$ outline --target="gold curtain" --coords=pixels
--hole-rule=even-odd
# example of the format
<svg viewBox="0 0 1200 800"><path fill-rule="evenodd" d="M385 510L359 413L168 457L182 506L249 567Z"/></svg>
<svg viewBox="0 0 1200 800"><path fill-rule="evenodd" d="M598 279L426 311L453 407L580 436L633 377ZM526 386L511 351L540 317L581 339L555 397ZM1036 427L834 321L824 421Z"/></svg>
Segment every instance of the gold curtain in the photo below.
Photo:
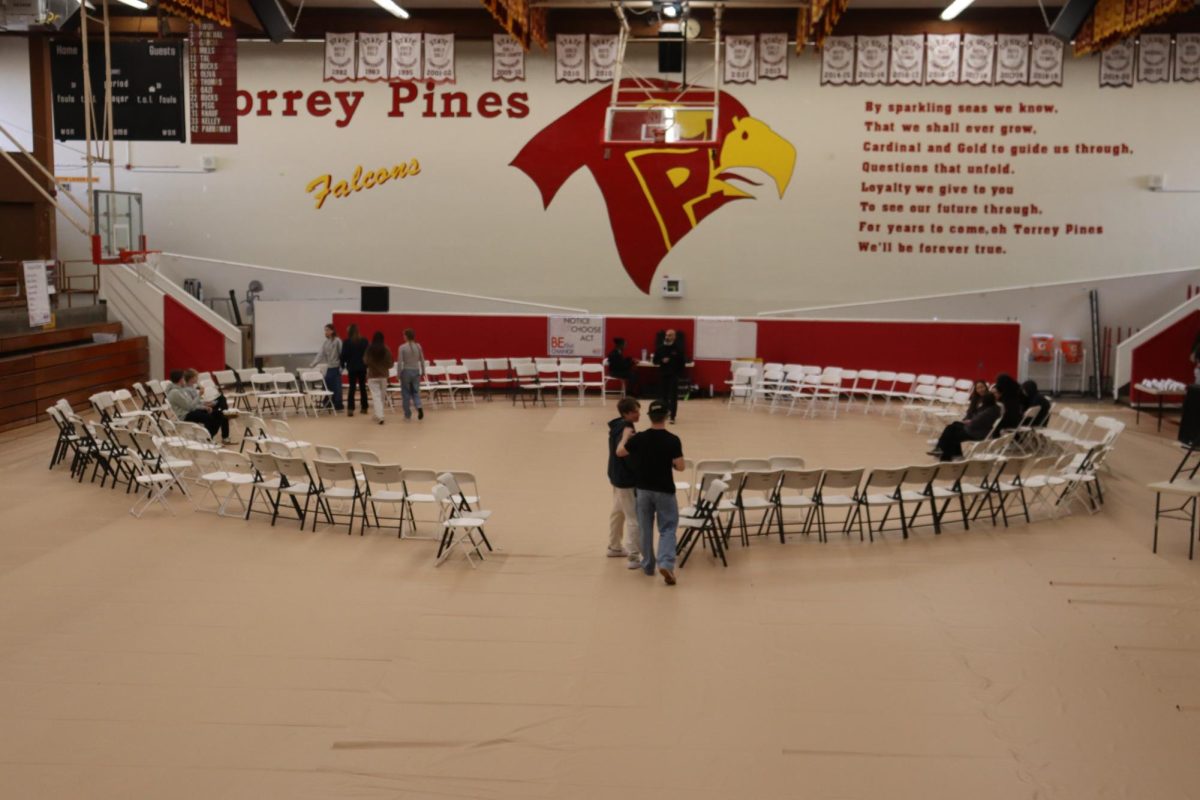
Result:
<svg viewBox="0 0 1200 800"><path fill-rule="evenodd" d="M1195 5L1195 0L1099 0L1077 35L1073 52L1078 56L1100 51L1123 39L1128 38L1172 15L1189 11Z"/></svg>
<svg viewBox="0 0 1200 800"><path fill-rule="evenodd" d="M548 41L546 30L547 11L543 8L531 9L528 0L482 0L482 4L505 31L520 43L524 50L529 51L531 41L539 45L543 50L547 49Z"/></svg>
<svg viewBox="0 0 1200 800"><path fill-rule="evenodd" d="M229 0L159 0L158 4L166 13L186 19L192 22L213 22L222 27L232 27Z"/></svg>
<svg viewBox="0 0 1200 800"><path fill-rule="evenodd" d="M826 37L831 34L848 6L850 0L810 0L810 2L800 7L797 12L796 53L802 52L808 39L813 39L816 49L820 50Z"/></svg>

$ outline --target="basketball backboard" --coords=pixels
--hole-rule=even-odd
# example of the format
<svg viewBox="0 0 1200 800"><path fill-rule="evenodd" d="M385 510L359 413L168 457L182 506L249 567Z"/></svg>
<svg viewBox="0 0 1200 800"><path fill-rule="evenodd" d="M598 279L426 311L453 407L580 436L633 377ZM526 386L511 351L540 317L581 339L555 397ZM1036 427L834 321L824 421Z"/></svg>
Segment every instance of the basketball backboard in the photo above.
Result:
<svg viewBox="0 0 1200 800"><path fill-rule="evenodd" d="M94 255L100 259L96 263L110 263L124 261L123 253L145 250L143 219L143 202L141 193L100 190L93 191L94 232Z"/></svg>
<svg viewBox="0 0 1200 800"><path fill-rule="evenodd" d="M605 133L605 143L624 145L684 144L700 146L716 144L716 121L719 109L714 105L685 104L659 101L651 101L634 105L628 104L610 105L607 110Z"/></svg>

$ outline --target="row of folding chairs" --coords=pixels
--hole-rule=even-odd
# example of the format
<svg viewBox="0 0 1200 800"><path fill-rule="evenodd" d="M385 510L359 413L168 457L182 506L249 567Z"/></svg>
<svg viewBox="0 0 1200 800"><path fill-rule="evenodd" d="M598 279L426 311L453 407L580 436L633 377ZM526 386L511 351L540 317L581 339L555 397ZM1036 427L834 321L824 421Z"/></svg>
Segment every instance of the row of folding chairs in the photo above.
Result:
<svg viewBox="0 0 1200 800"><path fill-rule="evenodd" d="M1097 472L1111 448L1100 444L1077 459L1072 455L1041 457L1023 455L984 457L949 463L888 468L736 470L720 473L721 466L733 462L706 462L717 469L697 464L697 501L681 511L679 547L681 567L697 543L701 543L727 566L726 552L736 530L743 545L749 544L752 525L757 536L776 532L783 543L789 530L809 535L815 528L819 541L827 542L831 529L849 535L857 529L861 540L897 530L906 540L913 529L930 526L939 535L946 524L959 523L965 531L984 514L993 526L1002 523L1006 528L1012 518L1032 522L1031 510L1041 509L1049 518L1068 513L1076 503L1092 513L1103 505L1103 491Z"/></svg>

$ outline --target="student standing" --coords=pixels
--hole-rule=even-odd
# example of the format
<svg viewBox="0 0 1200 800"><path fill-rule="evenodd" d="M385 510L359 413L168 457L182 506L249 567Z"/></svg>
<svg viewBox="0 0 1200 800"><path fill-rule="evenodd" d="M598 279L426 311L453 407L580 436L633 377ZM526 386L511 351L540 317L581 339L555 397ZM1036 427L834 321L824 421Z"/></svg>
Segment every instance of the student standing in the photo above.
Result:
<svg viewBox="0 0 1200 800"><path fill-rule="evenodd" d="M375 419L380 425L384 424L384 405L390 371L394 363L391 351L386 347L383 332L376 332L373 336L371 343L366 349L364 360L366 367L367 382L372 398L372 402Z"/></svg>
<svg viewBox="0 0 1200 800"><path fill-rule="evenodd" d="M607 557L628 557L628 569L635 569L641 566L640 539L637 517L635 488L636 478L631 464L625 459L617 456L617 448L623 438L626 430L633 430L640 417L640 403L631 397L623 397L617 404L618 417L609 422L607 474L613 490L613 500L610 512L610 529Z"/></svg>
<svg viewBox="0 0 1200 800"><path fill-rule="evenodd" d="M309 366L316 367L323 364L324 370L324 382L327 388L331 393L331 399L334 409L339 412L343 409L341 376L342 354L342 342L336 335L335 327L331 324L327 324L324 328L325 338L320 351Z"/></svg>
<svg viewBox="0 0 1200 800"><path fill-rule="evenodd" d="M658 570L667 585L675 586L676 532L678 521L678 509L672 469L683 472L684 466L681 439L665 429L669 409L662 401L654 401L649 407L650 429L634 434L631 427L624 430L615 454L621 459L632 455L636 482L636 503L641 540L642 568L647 575L654 575L656 562L653 538L654 525L656 518L659 526Z"/></svg>
<svg viewBox="0 0 1200 800"><path fill-rule="evenodd" d="M405 344L400 347L398 354L399 378L402 395L402 406L405 419L411 419L410 402L415 405L419 420L423 419L424 415L420 397L420 380L426 370L422 346L415 341L415 333L412 327L404 330Z"/></svg>
<svg viewBox="0 0 1200 800"><path fill-rule="evenodd" d="M368 391L366 383L366 368L364 357L369 344L365 337L360 335L358 324L351 324L348 329L347 337L342 344L341 353L341 366L346 369L348 376L348 396L347 409L349 417L354 415L356 385L360 396L360 411L366 413L368 405Z"/></svg>
<svg viewBox="0 0 1200 800"><path fill-rule="evenodd" d="M671 423L674 424L677 412L679 381L685 370L686 358L675 330L667 329L662 342L657 345L652 362L660 367L661 399L667 411Z"/></svg>

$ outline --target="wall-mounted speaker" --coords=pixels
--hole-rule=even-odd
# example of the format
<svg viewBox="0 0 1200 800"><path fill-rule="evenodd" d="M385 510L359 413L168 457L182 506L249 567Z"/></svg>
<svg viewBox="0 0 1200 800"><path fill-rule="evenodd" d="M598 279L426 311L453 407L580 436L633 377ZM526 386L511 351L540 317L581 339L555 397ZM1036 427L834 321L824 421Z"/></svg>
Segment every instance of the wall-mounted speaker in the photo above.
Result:
<svg viewBox="0 0 1200 800"><path fill-rule="evenodd" d="M1098 0L1067 0L1050 27L1049 32L1056 37L1068 42L1072 40L1078 32L1087 16L1091 13Z"/></svg>
<svg viewBox="0 0 1200 800"><path fill-rule="evenodd" d="M361 288L361 312L388 312L390 308L389 286L364 286L359 287Z"/></svg>
<svg viewBox="0 0 1200 800"><path fill-rule="evenodd" d="M269 38L274 42L280 42L294 35L294 28L291 20L283 7L278 0L250 0L250 4L255 15L262 25Z"/></svg>
<svg viewBox="0 0 1200 800"><path fill-rule="evenodd" d="M682 31L671 32L667 31L660 31L658 35L659 39L678 39L680 42L668 41L660 41L658 47L658 69L661 74L683 73L683 35Z"/></svg>

